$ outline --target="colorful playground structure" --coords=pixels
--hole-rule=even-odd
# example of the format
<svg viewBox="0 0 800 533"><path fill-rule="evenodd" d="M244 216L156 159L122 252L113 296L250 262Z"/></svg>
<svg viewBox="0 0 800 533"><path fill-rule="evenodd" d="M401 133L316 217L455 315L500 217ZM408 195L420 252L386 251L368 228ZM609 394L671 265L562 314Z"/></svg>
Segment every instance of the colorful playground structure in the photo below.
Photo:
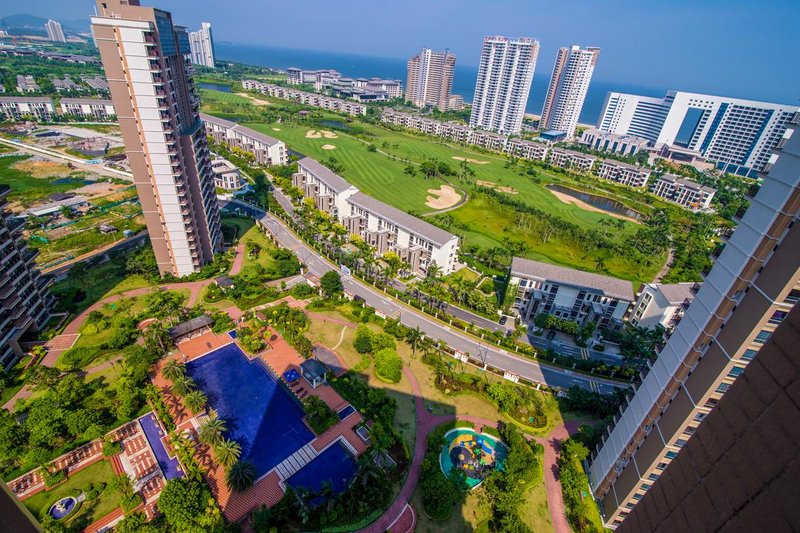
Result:
<svg viewBox="0 0 800 533"><path fill-rule="evenodd" d="M477 486L493 471L502 469L508 452L507 447L499 440L485 433L478 433L470 428L457 428L445 433L445 442L440 457L440 465L446 476L456 467L465 473L467 483L471 489Z"/></svg>

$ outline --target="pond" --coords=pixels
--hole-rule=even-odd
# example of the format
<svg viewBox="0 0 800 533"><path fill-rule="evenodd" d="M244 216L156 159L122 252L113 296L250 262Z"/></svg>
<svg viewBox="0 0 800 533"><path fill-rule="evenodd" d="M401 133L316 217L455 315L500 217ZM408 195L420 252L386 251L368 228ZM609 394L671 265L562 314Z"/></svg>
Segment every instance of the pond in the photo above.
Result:
<svg viewBox="0 0 800 533"><path fill-rule="evenodd" d="M76 498L70 496L70 497L61 498L50 507L48 514L54 519L59 520L69 515L74 509L78 502Z"/></svg>
<svg viewBox="0 0 800 533"><path fill-rule="evenodd" d="M229 85L213 83L205 82L197 83L198 87L203 89L214 90L222 92L230 93L231 89Z"/></svg>
<svg viewBox="0 0 800 533"><path fill-rule="evenodd" d="M607 197L576 190L556 184L547 184L546 188L566 195L583 202L603 211L620 215L636 219L642 219L642 214L630 208L621 202Z"/></svg>
<svg viewBox="0 0 800 533"><path fill-rule="evenodd" d="M332 120L323 120L318 123L322 126L326 126L331 128L338 129L346 130L350 128L348 124L342 121Z"/></svg>
<svg viewBox="0 0 800 533"><path fill-rule="evenodd" d="M508 453L506 445L497 439L484 433L479 433L469 428L457 428L445 433L445 443L440 455L440 466L447 477L453 469L458 468L464 472L468 486L472 489L479 485L488 474L495 470L502 470Z"/></svg>

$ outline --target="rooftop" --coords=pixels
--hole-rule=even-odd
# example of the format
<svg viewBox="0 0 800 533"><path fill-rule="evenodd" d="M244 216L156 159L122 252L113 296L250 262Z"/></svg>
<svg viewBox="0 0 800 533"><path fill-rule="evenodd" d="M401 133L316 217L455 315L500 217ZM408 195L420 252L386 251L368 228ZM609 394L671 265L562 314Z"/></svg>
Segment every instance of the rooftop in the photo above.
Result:
<svg viewBox="0 0 800 533"><path fill-rule="evenodd" d="M688 282L686 283L666 284L654 283L648 285L662 294L666 300L673 304L680 304L688 299L693 300L695 295L695 291L691 290L698 284L694 282Z"/></svg>
<svg viewBox="0 0 800 533"><path fill-rule="evenodd" d="M210 316L205 314L200 316L179 324L169 329L169 332L172 337L179 337L195 331L212 325L213 321Z"/></svg>
<svg viewBox="0 0 800 533"><path fill-rule="evenodd" d="M563 267L526 259L513 257L510 269L511 275L524 278L535 278L552 281L578 287L585 287L600 291L608 296L632 302L634 298L631 282L593 273Z"/></svg>
<svg viewBox="0 0 800 533"><path fill-rule="evenodd" d="M112 101L108 99L90 98L61 98L59 103L66 104L93 104L109 106L113 105Z"/></svg>
<svg viewBox="0 0 800 533"><path fill-rule="evenodd" d="M305 157L298 162L298 166L303 169L312 174L326 185L337 193L340 193L352 187L346 180L317 161L309 157Z"/></svg>
<svg viewBox="0 0 800 533"><path fill-rule="evenodd" d="M12 97L0 97L0 103L14 103L21 102L44 103L48 103L52 104L53 100L48 97L39 97L17 96Z"/></svg>
<svg viewBox="0 0 800 533"><path fill-rule="evenodd" d="M605 159L601 165L606 165L618 167L625 168L636 171L651 173L652 171L646 168L624 162L611 159Z"/></svg>
<svg viewBox="0 0 800 533"><path fill-rule="evenodd" d="M363 193L359 192L348 198L349 202L389 221L404 229L422 237L440 246L445 244L453 239L454 235L446 231L409 214L386 204Z"/></svg>

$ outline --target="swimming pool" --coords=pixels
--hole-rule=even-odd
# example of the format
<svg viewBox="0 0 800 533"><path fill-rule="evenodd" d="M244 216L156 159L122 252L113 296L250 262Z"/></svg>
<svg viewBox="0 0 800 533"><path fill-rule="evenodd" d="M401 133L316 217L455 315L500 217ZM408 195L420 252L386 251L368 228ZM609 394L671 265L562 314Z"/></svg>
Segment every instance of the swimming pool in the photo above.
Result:
<svg viewBox="0 0 800 533"><path fill-rule="evenodd" d="M321 489L324 482L329 481L335 494L343 492L350 484L357 470L357 464L352 456L339 441L337 441L285 481L295 489L302 487L316 493ZM312 504L322 503L312 498Z"/></svg>
<svg viewBox="0 0 800 533"><path fill-rule="evenodd" d="M241 458L253 463L260 477L314 438L313 434L303 423L304 412L301 406L280 383L260 359L248 360L239 347L233 342L187 364L187 372L207 395L210 405L227 424L227 437L239 443L242 449Z"/></svg>
<svg viewBox="0 0 800 533"><path fill-rule="evenodd" d="M457 428L446 432L445 437L445 443L440 454L440 467L447 476L455 468L459 468L465 473L468 486L473 488L479 485L492 470L502 470L508 453L506 445L494 437L484 433L478 433L470 428Z"/></svg>

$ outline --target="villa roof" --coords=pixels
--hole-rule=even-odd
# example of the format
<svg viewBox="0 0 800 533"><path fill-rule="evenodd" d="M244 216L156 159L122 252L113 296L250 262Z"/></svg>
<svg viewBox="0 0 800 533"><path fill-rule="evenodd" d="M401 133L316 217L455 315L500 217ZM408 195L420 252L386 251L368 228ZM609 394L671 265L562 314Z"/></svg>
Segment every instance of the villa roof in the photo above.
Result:
<svg viewBox="0 0 800 533"><path fill-rule="evenodd" d="M112 106L113 104L112 100L107 99L91 98L62 98L59 103L66 104L87 104L91 105L96 104L107 106Z"/></svg>
<svg viewBox="0 0 800 533"><path fill-rule="evenodd" d="M682 303L688 299L693 301L695 293L691 290L698 283L692 282L686 282L688 283L665 284L656 283L652 286L661 293L667 301L676 305Z"/></svg>
<svg viewBox="0 0 800 533"><path fill-rule="evenodd" d="M348 198L348 202L358 207L365 209L375 216L385 219L404 229L441 246L453 239L453 234L400 210L386 204L361 192L359 192Z"/></svg>
<svg viewBox="0 0 800 533"><path fill-rule="evenodd" d="M333 190L338 194L352 187L352 185L343 178L317 161L309 157L305 157L298 162L298 166L304 168L327 186Z"/></svg>
<svg viewBox="0 0 800 533"><path fill-rule="evenodd" d="M512 276L524 278L536 278L578 287L584 287L599 291L611 297L631 302L635 299L631 283L628 281L588 272L563 267L526 259L513 257L510 270Z"/></svg>
<svg viewBox="0 0 800 533"><path fill-rule="evenodd" d="M169 329L170 335L174 338L176 338L201 329L212 325L213 321L209 315L204 314L200 316L179 324Z"/></svg>
<svg viewBox="0 0 800 533"><path fill-rule="evenodd" d="M26 103L48 103L52 104L53 102L52 98L46 97L20 96L9 96L7 97L0 97L0 102L7 103L17 103L21 102Z"/></svg>
<svg viewBox="0 0 800 533"><path fill-rule="evenodd" d="M653 172L649 169L645 168L635 165L624 162L611 159L605 159L600 166L612 166L616 167L629 169L634 171L650 173Z"/></svg>

